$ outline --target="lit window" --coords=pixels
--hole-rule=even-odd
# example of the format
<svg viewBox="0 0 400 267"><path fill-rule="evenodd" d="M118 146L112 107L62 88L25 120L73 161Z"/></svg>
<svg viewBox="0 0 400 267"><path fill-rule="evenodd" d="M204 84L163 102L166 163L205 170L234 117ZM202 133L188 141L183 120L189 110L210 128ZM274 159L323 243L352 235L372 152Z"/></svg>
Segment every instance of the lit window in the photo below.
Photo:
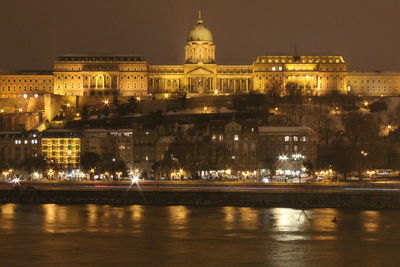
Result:
<svg viewBox="0 0 400 267"><path fill-rule="evenodd" d="M224 140L223 139L223 135L220 135L219 138L220 141Z"/></svg>
<svg viewBox="0 0 400 267"><path fill-rule="evenodd" d="M272 67L272 71L275 71L276 69L276 67Z"/></svg>
<svg viewBox="0 0 400 267"><path fill-rule="evenodd" d="M303 142L306 142L307 141L307 137L305 136L303 136L302 139Z"/></svg>
<svg viewBox="0 0 400 267"><path fill-rule="evenodd" d="M237 141L239 140L239 135L234 135L234 140Z"/></svg>
<svg viewBox="0 0 400 267"><path fill-rule="evenodd" d="M284 139L285 142L289 142L290 140L290 136L285 136Z"/></svg>
<svg viewBox="0 0 400 267"><path fill-rule="evenodd" d="M212 135L212 140L215 140L216 139L216 135Z"/></svg>
<svg viewBox="0 0 400 267"><path fill-rule="evenodd" d="M297 142L298 140L298 136L294 136L293 139L293 141Z"/></svg>

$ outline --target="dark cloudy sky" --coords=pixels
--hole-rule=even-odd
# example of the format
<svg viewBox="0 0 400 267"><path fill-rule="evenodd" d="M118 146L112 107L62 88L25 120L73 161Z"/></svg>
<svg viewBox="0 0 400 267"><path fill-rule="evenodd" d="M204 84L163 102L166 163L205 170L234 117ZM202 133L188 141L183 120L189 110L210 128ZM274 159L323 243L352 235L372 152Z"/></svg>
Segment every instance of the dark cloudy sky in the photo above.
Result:
<svg viewBox="0 0 400 267"><path fill-rule="evenodd" d="M194 26L198 8L202 9L206 26L212 30L217 47L217 64L251 64L257 55L275 52L290 52L297 46L298 50L307 52L324 51L345 56L351 69L368 70L400 70L400 0L202 0L12 0L1 0L0 33L0 69L42 69L51 68L53 60L59 55L67 53L134 53L144 56L150 64L181 64L183 60L183 48L189 30Z"/></svg>

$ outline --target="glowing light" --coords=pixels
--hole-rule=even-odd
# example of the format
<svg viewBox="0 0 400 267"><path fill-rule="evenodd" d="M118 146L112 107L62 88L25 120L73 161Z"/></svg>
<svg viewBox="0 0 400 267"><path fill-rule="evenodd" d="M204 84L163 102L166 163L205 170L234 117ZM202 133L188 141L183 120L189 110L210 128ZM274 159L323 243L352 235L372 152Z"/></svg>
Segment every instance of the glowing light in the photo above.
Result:
<svg viewBox="0 0 400 267"><path fill-rule="evenodd" d="M140 97L136 97L137 102L138 101L141 101L141 98Z"/></svg>
<svg viewBox="0 0 400 267"><path fill-rule="evenodd" d="M216 95L220 92L217 90L216 90L214 91L214 95Z"/></svg>
<svg viewBox="0 0 400 267"><path fill-rule="evenodd" d="M14 184L12 185L15 186L20 186L20 183L21 179L19 178L15 178L11 180L10 179L10 183Z"/></svg>
<svg viewBox="0 0 400 267"><path fill-rule="evenodd" d="M27 94L23 94L23 98L26 99L28 98L28 95Z"/></svg>
<svg viewBox="0 0 400 267"><path fill-rule="evenodd" d="M169 94L167 93L165 94L164 95L165 99L168 99L169 98Z"/></svg>
<svg viewBox="0 0 400 267"><path fill-rule="evenodd" d="M284 161L288 160L288 157L286 155L282 155L278 157L279 160Z"/></svg>
<svg viewBox="0 0 400 267"><path fill-rule="evenodd" d="M103 101L104 105L109 105L109 100L108 99L104 99Z"/></svg>
<svg viewBox="0 0 400 267"><path fill-rule="evenodd" d="M135 183L138 184L139 180L140 180L138 176L134 176L136 177L131 178L131 185Z"/></svg>
<svg viewBox="0 0 400 267"><path fill-rule="evenodd" d="M23 111L22 108L20 108L17 110L21 113Z"/></svg>
<svg viewBox="0 0 400 267"><path fill-rule="evenodd" d="M0 113L4 113L4 109L2 109L1 108Z"/></svg>

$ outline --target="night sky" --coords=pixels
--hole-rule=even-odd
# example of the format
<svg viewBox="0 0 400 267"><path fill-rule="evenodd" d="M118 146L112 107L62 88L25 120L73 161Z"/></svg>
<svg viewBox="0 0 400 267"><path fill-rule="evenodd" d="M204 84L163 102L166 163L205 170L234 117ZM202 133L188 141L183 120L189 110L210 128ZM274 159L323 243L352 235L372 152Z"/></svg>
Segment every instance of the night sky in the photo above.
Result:
<svg viewBox="0 0 400 267"><path fill-rule="evenodd" d="M1 0L0 33L0 69L51 69L53 62L58 55L69 53L132 53L144 56L150 64L183 64L183 50L188 32L194 26L199 7L201 7L206 26L212 31L217 48L217 64L251 64L258 55L277 52L293 52L295 47L301 52L328 52L345 56L352 70L400 70L400 0L228 0L97 0Z"/></svg>

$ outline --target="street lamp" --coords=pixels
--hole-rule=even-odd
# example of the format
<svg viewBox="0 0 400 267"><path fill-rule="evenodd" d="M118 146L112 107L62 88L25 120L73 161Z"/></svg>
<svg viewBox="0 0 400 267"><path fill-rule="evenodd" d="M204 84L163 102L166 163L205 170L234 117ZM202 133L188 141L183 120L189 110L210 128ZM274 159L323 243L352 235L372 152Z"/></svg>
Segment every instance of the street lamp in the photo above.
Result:
<svg viewBox="0 0 400 267"><path fill-rule="evenodd" d="M8 171L3 171L3 174L5 178L4 178L6 181L9 173Z"/></svg>
<svg viewBox="0 0 400 267"><path fill-rule="evenodd" d="M49 178L52 178L54 174L54 170L53 169L49 169L47 173Z"/></svg>
<svg viewBox="0 0 400 267"><path fill-rule="evenodd" d="M277 158L281 161L285 161L288 160L288 157L285 155L281 155Z"/></svg>

